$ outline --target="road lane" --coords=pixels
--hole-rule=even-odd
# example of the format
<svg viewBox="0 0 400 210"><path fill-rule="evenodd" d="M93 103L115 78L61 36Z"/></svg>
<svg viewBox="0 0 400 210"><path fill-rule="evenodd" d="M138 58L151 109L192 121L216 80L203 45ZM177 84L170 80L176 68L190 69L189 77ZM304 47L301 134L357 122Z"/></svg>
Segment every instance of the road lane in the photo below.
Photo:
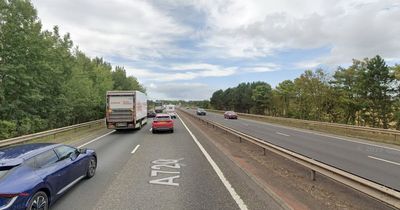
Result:
<svg viewBox="0 0 400 210"><path fill-rule="evenodd" d="M142 140L143 132L137 131L121 131L119 132L115 132L104 137L85 146L87 148L95 149L98 156L98 165L96 174L93 178L88 180L84 179L68 191L52 206L52 209L59 210L63 210L80 209L84 210L93 208L96 204L109 185L115 177L122 169L131 156L131 152Z"/></svg>
<svg viewBox="0 0 400 210"><path fill-rule="evenodd" d="M245 119L231 120L224 119L221 114L211 113L207 113L207 116L201 116L206 119L217 122L242 132L304 155L363 177L400 191L400 183L398 180L400 173L400 167L387 162L372 159L367 156L372 156L395 162L400 162L400 150L376 146L355 141L347 141L326 135L321 135L308 131L303 131L299 129L292 129L288 127L273 125L273 124L254 121ZM194 114L196 113L192 110L183 110Z"/></svg>
<svg viewBox="0 0 400 210"><path fill-rule="evenodd" d="M110 184L94 209L240 209L215 172L182 124L178 118L175 122L174 133L162 133L152 134L147 128L140 131L142 140L139 149L135 152L119 174Z"/></svg>

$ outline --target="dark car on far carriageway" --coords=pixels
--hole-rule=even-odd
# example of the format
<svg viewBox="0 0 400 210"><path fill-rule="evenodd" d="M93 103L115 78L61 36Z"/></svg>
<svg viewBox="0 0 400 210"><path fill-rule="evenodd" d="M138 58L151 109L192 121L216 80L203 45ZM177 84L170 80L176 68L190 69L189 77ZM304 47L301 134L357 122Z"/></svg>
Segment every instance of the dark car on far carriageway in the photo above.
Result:
<svg viewBox="0 0 400 210"><path fill-rule="evenodd" d="M205 116L206 115L206 111L204 109L200 108L198 108L196 112L197 115L201 115Z"/></svg>
<svg viewBox="0 0 400 210"><path fill-rule="evenodd" d="M224 118L227 119L238 119L238 115L233 111L226 111L224 114Z"/></svg>

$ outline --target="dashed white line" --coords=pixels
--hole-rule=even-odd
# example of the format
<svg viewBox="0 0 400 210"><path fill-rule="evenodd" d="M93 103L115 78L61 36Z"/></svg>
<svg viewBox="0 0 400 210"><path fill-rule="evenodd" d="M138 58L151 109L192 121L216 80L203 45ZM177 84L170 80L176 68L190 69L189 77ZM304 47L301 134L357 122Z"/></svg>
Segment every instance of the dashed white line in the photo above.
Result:
<svg viewBox="0 0 400 210"><path fill-rule="evenodd" d="M302 129L291 127L273 124L271 123L263 122L255 120L247 119L243 119L246 121L261 124L268 125L274 127L282 128L286 129L293 130L304 133L312 134L325 137L337 139L349 142L360 144L377 147L386 149L390 150L399 151L400 153L400 149L387 146L370 143L366 142L361 142L364 140L352 140L347 138L336 136L330 135L328 134L318 133Z"/></svg>
<svg viewBox="0 0 400 210"><path fill-rule="evenodd" d="M134 154L140 146L141 145L137 145L132 151L131 154Z"/></svg>
<svg viewBox="0 0 400 210"><path fill-rule="evenodd" d="M290 135L278 132L276 132L276 134L284 136L289 137Z"/></svg>
<svg viewBox="0 0 400 210"><path fill-rule="evenodd" d="M81 148L85 146L98 140L116 131L114 130L112 131L111 131L101 136L94 139L79 146L77 147L80 148Z"/></svg>
<svg viewBox="0 0 400 210"><path fill-rule="evenodd" d="M400 167L400 163L392 161L387 160L380 158L372 156L367 156L370 158L378 160L389 163L397 165L399 165Z"/></svg>
<svg viewBox="0 0 400 210"><path fill-rule="evenodd" d="M177 113L178 117L184 126L191 136L192 138L208 161L226 188L241 210L246 210L248 209L246 205L239 195L237 194L235 190L226 178L221 170L208 153L200 143L194 135L189 129Z"/></svg>

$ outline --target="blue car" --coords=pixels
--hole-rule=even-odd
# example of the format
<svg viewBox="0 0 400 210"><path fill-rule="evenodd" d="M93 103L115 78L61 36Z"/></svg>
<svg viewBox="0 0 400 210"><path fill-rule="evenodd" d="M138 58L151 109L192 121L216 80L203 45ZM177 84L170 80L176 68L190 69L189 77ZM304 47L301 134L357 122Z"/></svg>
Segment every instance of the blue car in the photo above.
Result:
<svg viewBox="0 0 400 210"><path fill-rule="evenodd" d="M97 157L94 150L84 149L78 149L70 146L59 144L35 143L37 144L27 144L3 148L0 148L0 210L29 209L27 210L40 209L47 210L64 192L84 178L90 178L94 176L97 165Z"/></svg>

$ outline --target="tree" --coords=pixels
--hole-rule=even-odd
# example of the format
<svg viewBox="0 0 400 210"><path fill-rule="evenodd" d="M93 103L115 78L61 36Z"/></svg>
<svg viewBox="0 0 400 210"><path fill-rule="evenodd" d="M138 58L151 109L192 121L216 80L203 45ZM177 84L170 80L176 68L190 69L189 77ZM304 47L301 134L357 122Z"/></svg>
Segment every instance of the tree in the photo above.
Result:
<svg viewBox="0 0 400 210"><path fill-rule="evenodd" d="M224 92L223 90L219 90L213 93L211 98L210 101L211 106L215 109L221 110L224 109L223 98Z"/></svg>
<svg viewBox="0 0 400 210"><path fill-rule="evenodd" d="M282 111L281 115L287 117L287 116L291 116L290 107L291 101L295 96L295 87L294 83L290 80L285 80L277 85L276 90L276 94L282 102L282 104L276 105L282 107Z"/></svg>
<svg viewBox="0 0 400 210"><path fill-rule="evenodd" d="M104 117L105 99L106 90L112 90L116 83L118 89L137 90L145 92L145 88L139 83L135 77L127 77L123 67L117 67L116 73L112 73L112 66L101 58L90 59L76 47L73 51L74 46L69 34L60 35L59 29L56 25L52 31L42 31L40 22L35 9L29 0L0 0L0 139L15 136L86 121L98 119Z"/></svg>
<svg viewBox="0 0 400 210"><path fill-rule="evenodd" d="M378 55L373 58L364 60L365 64L365 68L363 68L362 77L362 87L364 91L365 89L366 98L369 99L371 107L371 112L377 115L373 117L373 126L375 127L379 125L377 124L382 122L383 128L388 128L388 123L389 115L392 110L392 96L395 90L393 86L394 79L394 75L391 73L389 68L381 57ZM374 119L377 117L378 121Z"/></svg>
<svg viewBox="0 0 400 210"><path fill-rule="evenodd" d="M260 114L265 114L265 112L268 108L271 109L272 91L272 89L270 85L268 84L259 84L261 85L257 85L252 91L252 100L254 101L254 105L255 113Z"/></svg>

